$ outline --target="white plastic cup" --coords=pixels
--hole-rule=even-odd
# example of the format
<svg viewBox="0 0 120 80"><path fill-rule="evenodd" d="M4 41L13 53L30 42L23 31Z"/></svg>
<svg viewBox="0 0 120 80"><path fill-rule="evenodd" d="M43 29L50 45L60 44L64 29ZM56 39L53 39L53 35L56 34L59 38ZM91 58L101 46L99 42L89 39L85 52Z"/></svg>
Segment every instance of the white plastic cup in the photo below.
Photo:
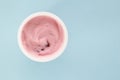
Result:
<svg viewBox="0 0 120 80"><path fill-rule="evenodd" d="M19 30L18 31L18 44L21 50L25 56L34 61L41 62L47 62L55 59L61 55L66 47L68 42L68 33L66 27L64 23L60 18L53 14L49 12L38 12L36 13L35 13L29 16L24 20L20 26ZM49 16L54 19L60 24L61 24L62 29L63 29L64 36L63 40L64 38L62 45L53 55L45 56L37 58L29 54L27 50L26 50L22 44L21 35L22 35L22 31L25 26L26 23L32 19L33 18L38 16Z"/></svg>

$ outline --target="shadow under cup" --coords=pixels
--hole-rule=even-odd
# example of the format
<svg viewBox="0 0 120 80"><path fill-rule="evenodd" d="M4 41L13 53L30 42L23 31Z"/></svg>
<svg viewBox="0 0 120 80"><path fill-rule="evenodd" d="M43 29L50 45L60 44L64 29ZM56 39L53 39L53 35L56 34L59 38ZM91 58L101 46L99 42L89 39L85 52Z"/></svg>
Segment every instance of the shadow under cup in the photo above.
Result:
<svg viewBox="0 0 120 80"><path fill-rule="evenodd" d="M55 59L62 54L64 50L66 47L68 40L68 33L65 25L62 20L55 15L51 13L47 12L37 12L39 13L35 13L26 18L22 23L19 29L18 34L18 42L19 46L23 53L24 54L29 58L34 61L41 62L45 62L50 61Z"/></svg>

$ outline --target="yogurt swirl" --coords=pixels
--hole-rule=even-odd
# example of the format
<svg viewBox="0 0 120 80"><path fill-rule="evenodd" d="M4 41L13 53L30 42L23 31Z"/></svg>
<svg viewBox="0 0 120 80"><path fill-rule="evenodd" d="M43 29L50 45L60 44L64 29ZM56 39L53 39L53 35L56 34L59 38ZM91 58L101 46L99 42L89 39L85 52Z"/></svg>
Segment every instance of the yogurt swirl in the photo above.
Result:
<svg viewBox="0 0 120 80"><path fill-rule="evenodd" d="M48 16L38 16L34 18L27 22L24 27L22 33L22 41L25 48L33 54L31 55L35 54L33 55L38 55L43 56L52 54L60 47L63 40L63 31L60 24L55 20Z"/></svg>

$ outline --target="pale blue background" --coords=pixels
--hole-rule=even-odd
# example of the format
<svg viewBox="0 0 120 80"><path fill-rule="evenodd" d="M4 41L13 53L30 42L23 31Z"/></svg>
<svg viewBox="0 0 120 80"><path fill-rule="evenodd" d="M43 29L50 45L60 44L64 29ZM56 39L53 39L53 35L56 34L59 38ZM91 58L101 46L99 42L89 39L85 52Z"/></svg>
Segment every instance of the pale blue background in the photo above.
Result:
<svg viewBox="0 0 120 80"><path fill-rule="evenodd" d="M120 0L0 0L0 80L120 80ZM48 11L53 13L60 17L65 23L69 32L69 42L64 54L57 59L53 61L46 63L40 63L34 62L25 57L22 53L18 46L17 39L17 32L20 25L23 20L29 15L35 12L39 12L40 11Z"/></svg>

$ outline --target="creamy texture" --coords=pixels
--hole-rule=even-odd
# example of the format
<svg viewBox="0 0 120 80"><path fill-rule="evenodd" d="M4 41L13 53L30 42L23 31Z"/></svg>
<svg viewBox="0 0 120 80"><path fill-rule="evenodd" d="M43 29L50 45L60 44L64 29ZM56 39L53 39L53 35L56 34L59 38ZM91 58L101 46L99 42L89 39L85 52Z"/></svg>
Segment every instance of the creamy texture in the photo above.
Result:
<svg viewBox="0 0 120 80"><path fill-rule="evenodd" d="M38 16L36 17L35 17L28 21L24 26L22 30L22 34L21 36L23 47L27 50L28 54L30 54L34 56L45 56L53 54L60 48L63 42L64 34L63 30L60 23L56 20L49 16Z"/></svg>

